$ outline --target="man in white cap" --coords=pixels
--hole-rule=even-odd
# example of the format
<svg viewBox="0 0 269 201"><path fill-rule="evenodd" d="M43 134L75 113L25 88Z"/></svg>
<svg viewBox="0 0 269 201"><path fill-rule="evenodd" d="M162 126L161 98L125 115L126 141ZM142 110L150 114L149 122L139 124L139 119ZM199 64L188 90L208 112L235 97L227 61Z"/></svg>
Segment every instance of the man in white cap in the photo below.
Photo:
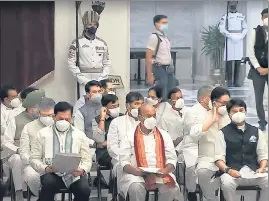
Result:
<svg viewBox="0 0 269 201"><path fill-rule="evenodd" d="M36 106L37 106L45 95L45 92L42 90L38 90L30 93L23 102L22 105L26 110L18 115L13 119L9 122L4 134L2 144L3 149L9 153L10 155L6 164L5 163L6 167L10 168L12 172L14 185L16 194L16 201L23 201L23 189L22 166L22 162L19 153L20 139L22 131L25 125L30 122L38 118L39 114ZM7 176L9 171L4 166L4 170Z"/></svg>
<svg viewBox="0 0 269 201"><path fill-rule="evenodd" d="M79 85L79 96L85 95L84 87L87 83L92 80L99 80L107 79L110 69L111 63L109 59L108 47L106 42L102 39L96 36L96 32L99 26L99 21L100 15L104 8L105 3L97 1L92 5L93 11L86 11L83 16L82 21L84 26L84 30L82 36L77 39L79 40L73 40L70 47L69 46L68 65L69 69L76 78Z"/></svg>

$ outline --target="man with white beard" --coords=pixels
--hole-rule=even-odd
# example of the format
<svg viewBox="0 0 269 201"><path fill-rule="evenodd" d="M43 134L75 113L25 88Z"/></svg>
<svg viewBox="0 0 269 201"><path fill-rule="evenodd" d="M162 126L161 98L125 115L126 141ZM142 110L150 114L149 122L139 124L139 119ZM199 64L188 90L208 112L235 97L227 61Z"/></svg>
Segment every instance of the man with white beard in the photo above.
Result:
<svg viewBox="0 0 269 201"><path fill-rule="evenodd" d="M54 110L55 103L53 99L49 98L43 98L39 104L38 105L39 114L39 118L25 125L23 130L21 134L20 143L20 147L19 151L23 166L23 177L25 182L26 182L30 189L32 193L36 196L38 196L40 185L40 174L35 171L30 165L30 157L32 144L37 136L38 131L45 127L50 125L53 124L53 120Z"/></svg>
<svg viewBox="0 0 269 201"><path fill-rule="evenodd" d="M219 178L213 178L218 168L215 164L215 139L217 134L219 130L225 126L230 123L230 119L227 113L226 105L230 99L230 92L225 88L221 87L217 87L212 90L211 95L205 98L201 99L201 104L192 115L193 122L190 126L190 136L198 142L198 157L196 169L198 177L198 181L200 185L203 195L207 201L217 201L218 198L216 197L215 192L220 186L220 182Z"/></svg>

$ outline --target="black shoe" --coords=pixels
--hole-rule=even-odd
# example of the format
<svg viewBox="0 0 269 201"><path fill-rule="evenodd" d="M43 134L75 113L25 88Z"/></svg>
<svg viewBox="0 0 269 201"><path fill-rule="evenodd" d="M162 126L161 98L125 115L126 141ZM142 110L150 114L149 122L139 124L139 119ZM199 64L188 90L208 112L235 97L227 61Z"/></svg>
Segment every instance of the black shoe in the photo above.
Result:
<svg viewBox="0 0 269 201"><path fill-rule="evenodd" d="M188 195L188 201L197 201L197 196L195 192L189 192Z"/></svg>
<svg viewBox="0 0 269 201"><path fill-rule="evenodd" d="M265 131L266 129L266 125L259 125L259 128L261 131Z"/></svg>

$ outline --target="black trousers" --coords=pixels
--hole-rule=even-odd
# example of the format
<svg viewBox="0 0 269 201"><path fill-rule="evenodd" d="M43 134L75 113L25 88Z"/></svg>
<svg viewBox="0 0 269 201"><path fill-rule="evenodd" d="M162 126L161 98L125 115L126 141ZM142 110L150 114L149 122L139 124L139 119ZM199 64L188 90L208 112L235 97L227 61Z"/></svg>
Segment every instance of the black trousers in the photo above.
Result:
<svg viewBox="0 0 269 201"><path fill-rule="evenodd" d="M265 118L265 114L263 102L264 92L266 82L268 85L268 75L261 75L253 68L251 68L248 75L248 78L252 80L254 89L255 99L257 115L259 119L259 122L258 122L260 126L266 126L267 122Z"/></svg>
<svg viewBox="0 0 269 201"><path fill-rule="evenodd" d="M229 87L235 86L238 87L243 84L240 83L240 73L241 61L239 60L234 60L236 61L228 61L227 60L226 77L227 83ZM234 62L234 66L233 63L233 62Z"/></svg>
<svg viewBox="0 0 269 201"><path fill-rule="evenodd" d="M56 193L58 193L60 189L62 189L66 188L66 187L61 177L60 177L55 174L51 173L46 173L48 174L45 174L40 177L41 181L41 187L42 185L41 191L39 197L39 201L54 201L54 197ZM90 192L91 192L87 177L83 175L79 180L72 183L70 187L70 191L74 194L74 201L89 201Z"/></svg>

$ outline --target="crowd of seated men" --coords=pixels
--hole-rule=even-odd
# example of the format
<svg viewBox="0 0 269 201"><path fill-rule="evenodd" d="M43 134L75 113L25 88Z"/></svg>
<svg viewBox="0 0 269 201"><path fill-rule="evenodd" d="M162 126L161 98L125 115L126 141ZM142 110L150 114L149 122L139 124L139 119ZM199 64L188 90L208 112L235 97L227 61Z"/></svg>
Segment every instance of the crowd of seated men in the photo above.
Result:
<svg viewBox="0 0 269 201"><path fill-rule="evenodd" d="M41 89L26 88L19 94L14 86L3 86L0 91L1 105L1 161L4 174L8 177L12 174L12 181L14 185L16 201L23 201L25 192L28 186L33 196L37 196L39 201L54 201L55 194L59 193L60 189L67 188L72 192L75 201L88 201L91 193L91 186L88 177L94 162L112 172L113 177L117 179L117 190L119 199L134 201L145 200L147 192L158 189L158 199L170 201L181 199L180 187L177 181L183 179L175 176L177 164L184 164L185 184L188 201L197 201L196 188L198 184L202 193L203 199L209 201L218 201L218 196L215 192L221 188L226 201L234 201L237 186L259 186L261 190L260 201L267 200L268 175L266 171L268 158L268 146L263 132L246 122L247 108L246 104L243 100L231 98L229 90L222 87L202 86L197 93L197 102L191 107L185 107L183 92L178 88L173 88L166 94L167 100L161 100L164 95L161 88L154 86L149 89L147 97L143 97L139 92L129 92L126 96L125 103L119 101L108 80L97 81L93 80L85 85L86 95L80 98L74 106L64 101L56 102ZM70 172L58 172L53 163L55 156L60 153L71 153L80 155L81 159L78 167ZM125 109L124 113L120 113L120 106ZM1 190L1 198L5 195ZM1 179L1 189L4 185Z"/></svg>

